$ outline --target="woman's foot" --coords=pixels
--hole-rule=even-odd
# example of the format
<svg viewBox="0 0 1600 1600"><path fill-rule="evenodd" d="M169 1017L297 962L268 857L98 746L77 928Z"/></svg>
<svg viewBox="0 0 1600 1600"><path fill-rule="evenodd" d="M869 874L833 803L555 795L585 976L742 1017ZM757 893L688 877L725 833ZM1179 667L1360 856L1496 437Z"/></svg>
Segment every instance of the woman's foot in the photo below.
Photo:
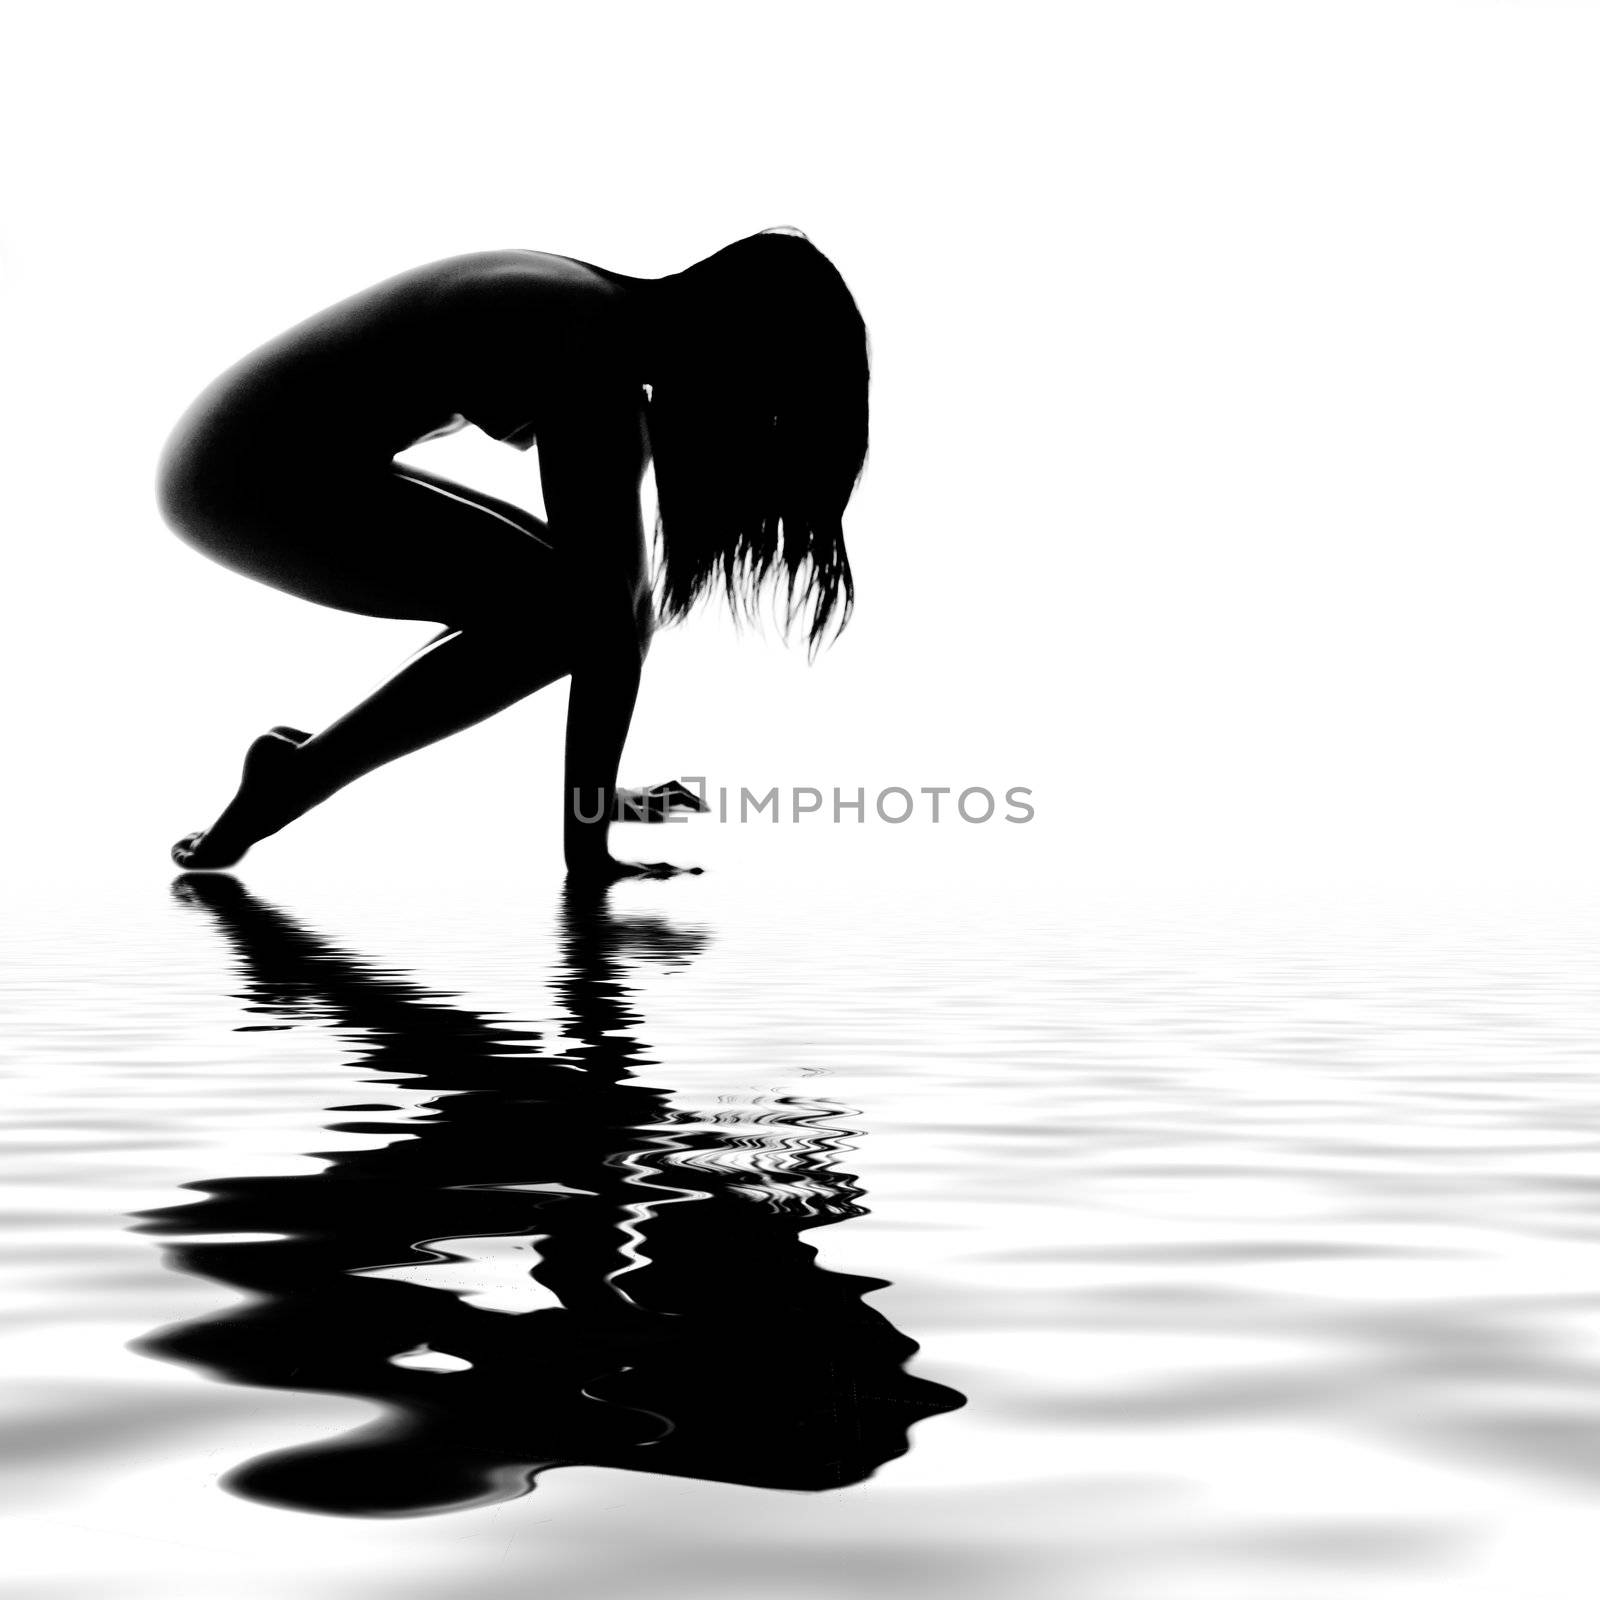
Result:
<svg viewBox="0 0 1600 1600"><path fill-rule="evenodd" d="M307 809L297 793L293 758L299 746L311 736L301 730L279 725L252 742L246 755L237 793L209 829L186 836L172 847L172 859L186 871L220 870L234 865L256 841L280 830Z"/></svg>

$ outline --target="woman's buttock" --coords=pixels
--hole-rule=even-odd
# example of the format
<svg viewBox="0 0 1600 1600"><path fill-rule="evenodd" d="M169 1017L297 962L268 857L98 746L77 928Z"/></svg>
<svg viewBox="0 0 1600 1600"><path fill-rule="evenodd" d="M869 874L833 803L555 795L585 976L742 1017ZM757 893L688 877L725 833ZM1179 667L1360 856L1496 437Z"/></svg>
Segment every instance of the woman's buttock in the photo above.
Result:
<svg viewBox="0 0 1600 1600"><path fill-rule="evenodd" d="M181 417L162 451L157 494L164 519L187 544L228 569L309 601L361 614L455 623L525 609L552 589L548 529L530 512L393 461L412 436L410 405L379 405L313 358L283 358L268 346L218 378Z"/></svg>
<svg viewBox="0 0 1600 1600"><path fill-rule="evenodd" d="M387 466L393 455L346 423L354 409L316 401L312 384L289 382L241 363L211 384L182 415L165 443L158 468L158 497L163 516L181 537L201 539L219 518L226 521L272 501L285 491L284 463L295 462L298 494L318 481L335 479L343 472L363 475Z"/></svg>

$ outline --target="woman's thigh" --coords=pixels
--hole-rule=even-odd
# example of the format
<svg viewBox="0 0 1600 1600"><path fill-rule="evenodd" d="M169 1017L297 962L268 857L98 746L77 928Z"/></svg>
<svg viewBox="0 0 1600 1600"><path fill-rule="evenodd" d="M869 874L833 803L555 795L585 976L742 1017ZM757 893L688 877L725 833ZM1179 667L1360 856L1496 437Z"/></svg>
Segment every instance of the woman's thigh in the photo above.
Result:
<svg viewBox="0 0 1600 1600"><path fill-rule="evenodd" d="M231 508L208 507L202 515L170 519L188 543L229 569L314 603L362 615L422 620L455 626L485 619L527 619L529 608L549 601L554 568L547 526L529 511L413 467L394 465L367 472L299 473Z"/></svg>

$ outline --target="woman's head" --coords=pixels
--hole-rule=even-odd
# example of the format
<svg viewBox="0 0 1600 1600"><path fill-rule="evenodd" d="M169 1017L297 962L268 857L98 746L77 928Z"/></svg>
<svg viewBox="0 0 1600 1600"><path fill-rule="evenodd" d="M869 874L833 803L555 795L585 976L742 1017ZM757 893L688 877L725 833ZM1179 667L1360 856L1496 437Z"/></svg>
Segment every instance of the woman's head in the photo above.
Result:
<svg viewBox="0 0 1600 1600"><path fill-rule="evenodd" d="M682 618L705 593L721 588L733 606L748 609L766 579L782 579L788 620L809 610L808 643L814 652L833 623L842 628L853 605L853 585L840 520L862 470L867 450L869 360L865 326L846 284L829 260L799 233L774 230L740 240L659 284L655 333L659 367L652 374L651 432L659 500L660 606L665 620Z"/></svg>

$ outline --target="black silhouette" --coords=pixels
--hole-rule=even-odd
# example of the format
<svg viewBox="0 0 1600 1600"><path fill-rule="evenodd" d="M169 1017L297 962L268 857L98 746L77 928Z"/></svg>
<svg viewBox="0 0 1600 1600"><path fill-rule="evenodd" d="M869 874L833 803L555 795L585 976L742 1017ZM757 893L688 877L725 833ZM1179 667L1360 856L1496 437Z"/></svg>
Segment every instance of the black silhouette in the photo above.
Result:
<svg viewBox="0 0 1600 1600"><path fill-rule="evenodd" d="M165 519L186 542L227 568L309 601L359 614L440 622L444 630L374 694L316 735L278 726L250 745L237 794L209 829L184 837L172 853L186 870L220 869L365 772L476 723L569 674L563 841L569 875L598 881L679 869L614 860L607 843L610 820L661 820L670 809L705 809L683 785L617 791L617 772L656 615L676 621L711 590L748 605L768 578L782 582L790 620L809 608L811 650L850 612L854 591L840 523L867 453L868 361L865 327L840 274L802 234L776 229L749 237L672 276L645 280L540 251L506 250L454 257L403 273L321 312L249 355L210 386L181 419L163 454L158 492ZM394 460L400 451L471 424L523 451L536 443L547 519ZM658 490L659 604L652 599L639 490L652 453Z"/></svg>
<svg viewBox="0 0 1600 1600"><path fill-rule="evenodd" d="M249 1304L148 1336L137 1348L251 1385L340 1393L381 1402L387 1417L343 1437L257 1459L224 1481L242 1495L300 1509L359 1515L420 1514L517 1496L553 1465L592 1464L771 1488L817 1490L855 1483L906 1449L910 1424L964 1404L960 1394L902 1370L917 1347L861 1300L883 1282L821 1269L802 1232L862 1212L854 1179L832 1165L842 1135L821 1107L790 1106L772 1120L785 1137L751 1140L751 1126L695 1128L632 1074L647 1061L625 979L627 959L687 962L702 941L657 919L614 917L600 892L569 890L563 908L564 968L557 986L570 1035L559 1049L335 949L225 876L182 877L174 892L210 912L243 961L249 1009L266 1017L332 1022L360 1050L363 1080L388 1074L441 1097L408 1138L374 1150L336 1152L317 1174L195 1183L203 1201L142 1214L138 1231L172 1238L171 1259L184 1270L247 1290ZM530 1279L558 1303L512 1315L407 1279L405 1268L451 1257L451 1241L517 1247L535 1236ZM392 1361L422 1347L471 1370L419 1371ZM262 1242L203 1242L203 1235L278 1235ZM393 1123L334 1125L394 1133Z"/></svg>

